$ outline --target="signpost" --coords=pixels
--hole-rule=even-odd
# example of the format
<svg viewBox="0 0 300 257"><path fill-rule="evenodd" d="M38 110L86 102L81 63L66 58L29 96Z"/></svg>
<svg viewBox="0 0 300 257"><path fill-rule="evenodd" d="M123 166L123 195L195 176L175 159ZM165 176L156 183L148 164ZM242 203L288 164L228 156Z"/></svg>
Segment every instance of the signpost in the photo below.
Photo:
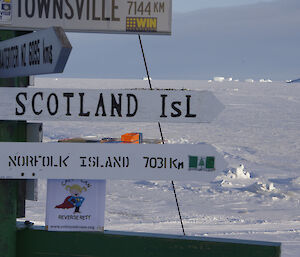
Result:
<svg viewBox="0 0 300 257"><path fill-rule="evenodd" d="M42 30L0 42L0 77L3 78L53 73L59 73L63 72L65 66L72 48L72 47L63 29L58 27L53 27L48 29Z"/></svg>
<svg viewBox="0 0 300 257"><path fill-rule="evenodd" d="M0 208L0 251L1 255L8 257L15 257L16 253L16 217L21 214L22 210L23 199L18 199L18 192L23 188L22 183L17 180L0 180L0 206L4 206L6 208ZM8 121L4 120L0 121L0 141L10 142L11 141L22 142L26 141L26 122L22 121ZM0 87L5 86L19 87L28 85L29 79L25 77L18 77L20 78L8 79L0 79ZM17 36L25 32L7 31L0 31L0 41L5 40L12 37Z"/></svg>
<svg viewBox="0 0 300 257"><path fill-rule="evenodd" d="M172 5L172 0L134 0L130 1L124 0L83 0L79 1L33 0L13 0L4 3L0 17L0 29L36 30L53 26L61 26L65 31L72 32L91 32L116 33L160 34L165 35L171 35Z"/></svg>
<svg viewBox="0 0 300 257"><path fill-rule="evenodd" d="M155 235L114 233L110 234L86 233L51 233L43 231L23 230L16 232L15 221L16 215L17 183L13 179L43 178L52 179L76 179L187 180L212 181L227 165L223 157L211 146L205 144L189 145L140 145L122 144L34 143L0 142L0 163L1 167L0 180L0 203L7 208L0 209L0 250L6 257L44 255L60 255L77 256L86 254L96 256L117 256L124 255L137 256L153 254L159 256L198 256L202 254L213 257L221 255L233 257L238 256L275 257L280 256L280 244L275 244L256 242L228 242L213 240L202 241L198 238L176 238L168 236ZM38 30L51 27L63 27L44 30L0 43L0 78L12 78L30 75L62 72L71 50L71 46L63 30L70 32L89 32L171 35L172 0L41 0L0 0L0 29L5 33L10 30ZM1 123L0 139L6 141L24 141L26 123L14 120L51 120L109 121L210 122L221 112L224 106L208 91L118 90L66 90L5 88L0 90L0 119L14 121ZM76 205L75 212L82 208ZM4 86L13 86L6 82ZM61 214L64 219L66 214Z"/></svg>
<svg viewBox="0 0 300 257"><path fill-rule="evenodd" d="M19 120L42 120L55 121L59 120L68 121L86 121L145 122L185 122L189 123L210 122L225 108L211 92L207 91L173 90L115 90L101 89L97 90L75 89L53 89L31 88L0 88L0 119Z"/></svg>
<svg viewBox="0 0 300 257"><path fill-rule="evenodd" d="M160 145L152 144L105 144L95 143L91 144L73 143L15 143L0 143L0 152L1 178L36 178L59 179L103 179L136 180L197 180L200 182L210 182L226 168L227 164L222 155L218 153L214 147L206 144L171 144Z"/></svg>

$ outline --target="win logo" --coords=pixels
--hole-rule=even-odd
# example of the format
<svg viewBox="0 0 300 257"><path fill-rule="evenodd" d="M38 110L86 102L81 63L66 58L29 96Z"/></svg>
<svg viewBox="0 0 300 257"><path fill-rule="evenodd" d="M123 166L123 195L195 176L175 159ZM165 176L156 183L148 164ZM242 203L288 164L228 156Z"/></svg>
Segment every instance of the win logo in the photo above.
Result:
<svg viewBox="0 0 300 257"><path fill-rule="evenodd" d="M209 171L214 171L215 169L215 157L213 156L209 156L205 157L201 156L189 156L189 170Z"/></svg>
<svg viewBox="0 0 300 257"><path fill-rule="evenodd" d="M157 32L157 18L147 18L131 17L127 17L126 20L126 31L139 32Z"/></svg>

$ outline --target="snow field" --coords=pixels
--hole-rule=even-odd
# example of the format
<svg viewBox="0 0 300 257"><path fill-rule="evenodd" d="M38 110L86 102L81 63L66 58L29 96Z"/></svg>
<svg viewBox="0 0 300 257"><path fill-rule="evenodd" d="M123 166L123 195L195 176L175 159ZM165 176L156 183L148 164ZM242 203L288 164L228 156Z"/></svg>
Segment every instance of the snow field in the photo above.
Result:
<svg viewBox="0 0 300 257"><path fill-rule="evenodd" d="M152 85L157 88L185 88L197 90L211 90L226 107L213 123L205 124L161 124L164 136L168 143L191 144L205 142L214 146L224 155L229 165L222 174L209 184L205 184L198 181L175 182L176 189L186 234L191 235L282 242L282 257L297 257L300 249L300 116L300 84L268 83L223 82L223 83L199 81L156 81L152 79ZM180 223L170 181L116 181L107 181L105 229L110 230L138 231L158 233L182 234ZM157 123L118 123L44 122L44 142L55 141L62 138L83 136L116 137L128 132L142 132L145 138L160 138ZM37 87L115 88L148 88L147 80L101 80L36 78ZM45 203L46 181L39 181L39 202L27 201L26 218L38 224L43 224L45 215Z"/></svg>

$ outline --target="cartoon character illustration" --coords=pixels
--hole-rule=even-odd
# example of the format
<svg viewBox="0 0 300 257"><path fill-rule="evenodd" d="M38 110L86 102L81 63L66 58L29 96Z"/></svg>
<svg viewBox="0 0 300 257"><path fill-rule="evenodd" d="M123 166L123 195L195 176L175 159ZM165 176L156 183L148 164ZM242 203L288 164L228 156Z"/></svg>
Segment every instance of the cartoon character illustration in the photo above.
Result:
<svg viewBox="0 0 300 257"><path fill-rule="evenodd" d="M64 202L62 204L55 206L55 208L59 208L66 209L75 208L74 214L75 213L80 213L80 208L85 198L81 196L82 190L87 191L87 188L85 187L81 187L81 186L77 184L73 184L72 186L68 185L65 188L70 194L72 194L65 198Z"/></svg>

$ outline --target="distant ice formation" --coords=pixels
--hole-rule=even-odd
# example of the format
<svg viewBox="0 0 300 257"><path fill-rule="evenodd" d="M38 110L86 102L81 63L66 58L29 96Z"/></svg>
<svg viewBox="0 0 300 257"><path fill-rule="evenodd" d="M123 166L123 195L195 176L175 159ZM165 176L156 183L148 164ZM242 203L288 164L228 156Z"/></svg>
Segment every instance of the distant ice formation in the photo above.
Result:
<svg viewBox="0 0 300 257"><path fill-rule="evenodd" d="M273 81L270 79L260 79L259 82L264 83L270 83Z"/></svg>
<svg viewBox="0 0 300 257"><path fill-rule="evenodd" d="M287 83L299 83L300 81L300 79L297 79L293 80L286 80Z"/></svg>
<svg viewBox="0 0 300 257"><path fill-rule="evenodd" d="M214 77L213 79L208 80L209 83L214 82L239 82L239 80L237 79L233 79L232 77L224 78L226 77L222 77L216 76L218 77Z"/></svg>
<svg viewBox="0 0 300 257"><path fill-rule="evenodd" d="M217 82L221 82L225 81L225 78L223 77L215 77L214 76L213 81Z"/></svg>

